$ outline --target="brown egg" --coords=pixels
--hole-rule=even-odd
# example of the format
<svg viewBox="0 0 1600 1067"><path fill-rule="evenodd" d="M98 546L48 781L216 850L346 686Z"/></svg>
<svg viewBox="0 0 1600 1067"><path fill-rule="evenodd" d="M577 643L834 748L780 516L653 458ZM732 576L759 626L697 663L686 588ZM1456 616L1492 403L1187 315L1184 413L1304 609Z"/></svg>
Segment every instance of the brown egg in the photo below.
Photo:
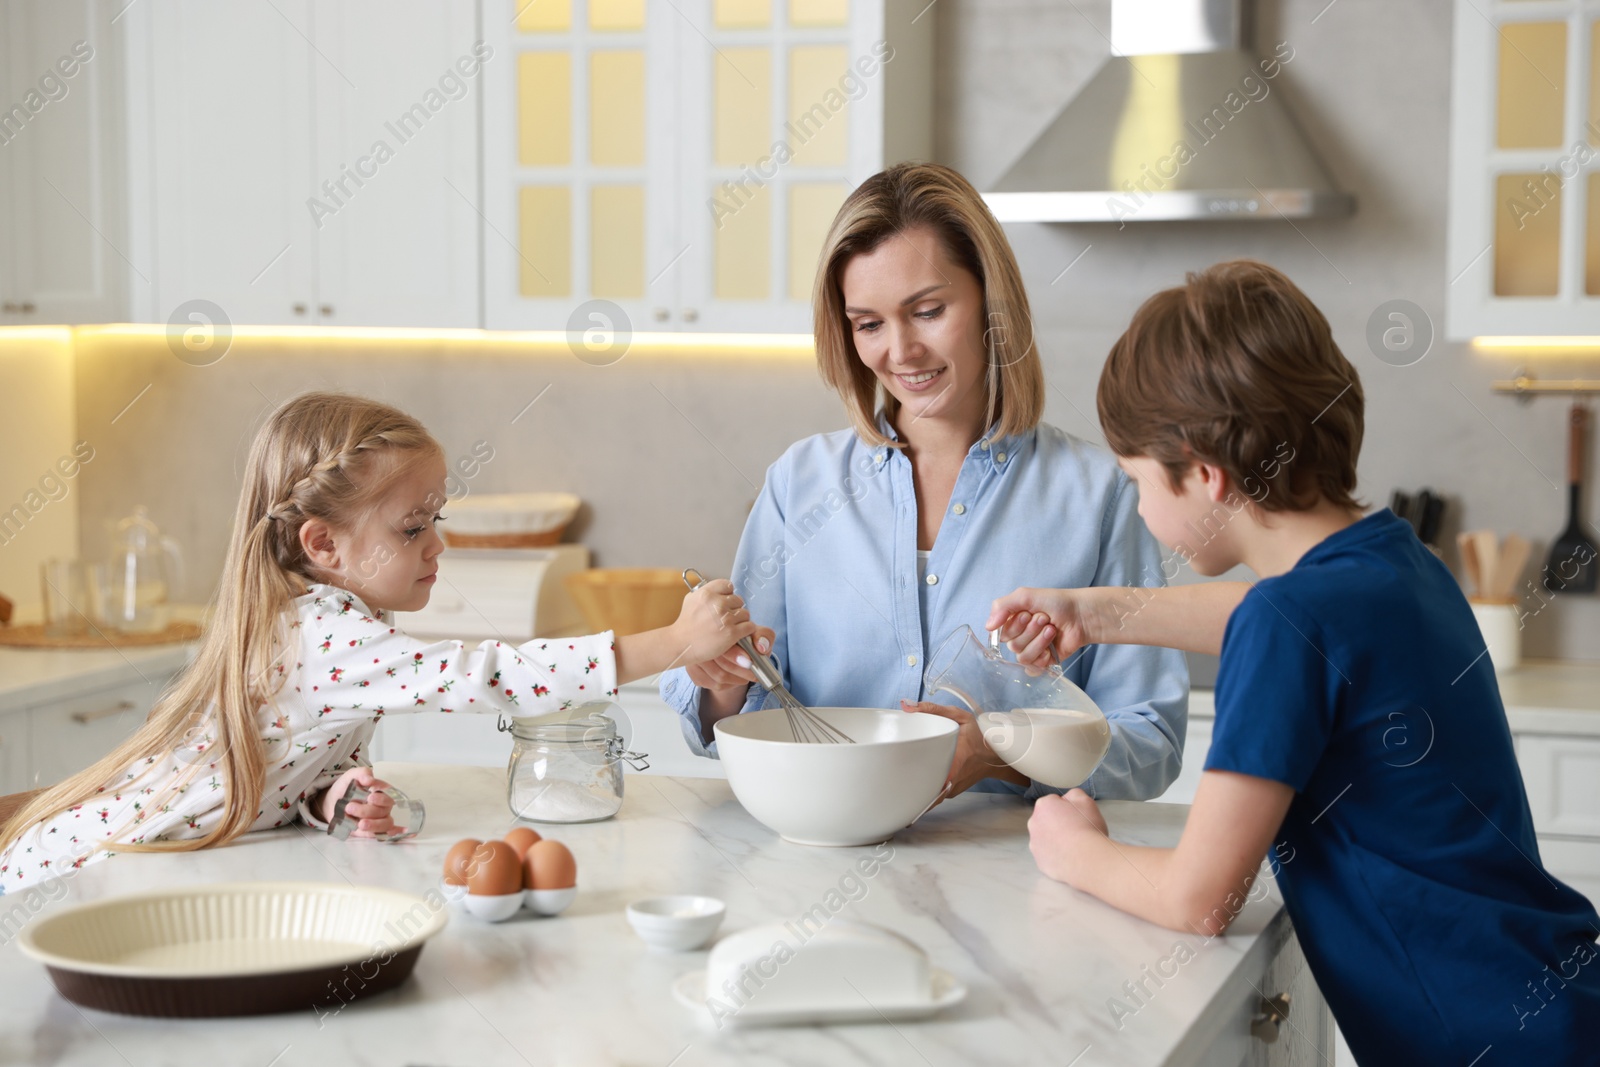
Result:
<svg viewBox="0 0 1600 1067"><path fill-rule="evenodd" d="M503 840L514 849L520 862L525 856L531 846L541 840L541 835L530 828L518 826L505 834Z"/></svg>
<svg viewBox="0 0 1600 1067"><path fill-rule="evenodd" d="M446 884L459 886L466 885L468 880L468 864L473 853L481 843L478 839L461 839L449 849L445 857L443 867L443 880Z"/></svg>
<svg viewBox="0 0 1600 1067"><path fill-rule="evenodd" d="M576 885L576 862L570 851L558 841L546 839L537 842L529 848L523 864L523 887L539 890L571 888Z"/></svg>
<svg viewBox="0 0 1600 1067"><path fill-rule="evenodd" d="M469 894L497 896L519 892L522 888L520 865L514 849L504 841L490 840L480 844L471 857L468 867L467 885Z"/></svg>

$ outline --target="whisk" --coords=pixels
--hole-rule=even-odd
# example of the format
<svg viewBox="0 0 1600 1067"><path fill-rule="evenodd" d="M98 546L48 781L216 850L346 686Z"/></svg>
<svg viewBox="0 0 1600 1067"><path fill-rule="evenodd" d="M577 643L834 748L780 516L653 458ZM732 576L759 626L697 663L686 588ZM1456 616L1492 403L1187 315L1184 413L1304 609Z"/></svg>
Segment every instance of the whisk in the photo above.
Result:
<svg viewBox="0 0 1600 1067"><path fill-rule="evenodd" d="M747 636L739 640L738 644L750 661L752 670L763 688L775 695L784 711L794 741L804 743L854 743L853 739L802 704L788 691L776 666L770 659L757 651L751 638ZM682 573L683 581L692 593L707 581L695 568L686 568Z"/></svg>

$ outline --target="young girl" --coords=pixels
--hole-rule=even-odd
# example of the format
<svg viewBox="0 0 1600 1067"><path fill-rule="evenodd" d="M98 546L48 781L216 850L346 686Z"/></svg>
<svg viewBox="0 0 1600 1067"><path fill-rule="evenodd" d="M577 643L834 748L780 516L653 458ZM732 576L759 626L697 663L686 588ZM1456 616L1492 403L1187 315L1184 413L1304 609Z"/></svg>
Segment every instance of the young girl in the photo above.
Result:
<svg viewBox="0 0 1600 1067"><path fill-rule="evenodd" d="M192 850L224 844L245 832L283 826L298 817L320 825L352 782L378 786L363 751L383 715L409 712L540 714L615 696L620 682L724 655L742 637L759 633L758 647L770 648L771 631L758 631L728 580L711 582L689 595L672 626L634 635L535 639L516 647L491 640L469 650L461 641L423 642L397 629L391 613L421 609L429 599L443 545L436 528L445 499L446 468L440 446L416 420L386 405L346 395L314 393L295 398L274 411L253 443L214 611L193 664L156 704L144 726L108 755L33 799L0 831L0 886L12 892L115 852ZM348 805L363 837L389 831L391 800L377 792L365 803Z"/></svg>

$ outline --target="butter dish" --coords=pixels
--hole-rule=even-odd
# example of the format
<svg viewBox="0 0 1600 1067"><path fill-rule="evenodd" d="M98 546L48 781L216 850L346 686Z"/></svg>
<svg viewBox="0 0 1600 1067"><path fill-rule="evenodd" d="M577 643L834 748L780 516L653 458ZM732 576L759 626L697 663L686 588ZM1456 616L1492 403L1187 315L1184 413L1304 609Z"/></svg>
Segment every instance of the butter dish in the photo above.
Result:
<svg viewBox="0 0 1600 1067"><path fill-rule="evenodd" d="M725 937L710 951L706 969L683 974L673 985L674 997L687 1006L704 1012L716 1028L731 1026L854 1022L925 1016L962 1001L967 988L950 973L932 967L923 949L903 936L875 924L836 918L813 932L792 923L757 926Z"/></svg>

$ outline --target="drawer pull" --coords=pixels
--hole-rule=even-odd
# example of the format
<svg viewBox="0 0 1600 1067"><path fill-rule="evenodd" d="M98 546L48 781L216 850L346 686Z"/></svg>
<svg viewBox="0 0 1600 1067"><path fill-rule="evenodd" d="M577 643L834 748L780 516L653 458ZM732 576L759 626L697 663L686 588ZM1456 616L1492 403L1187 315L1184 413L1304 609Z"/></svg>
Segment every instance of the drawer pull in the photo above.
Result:
<svg viewBox="0 0 1600 1067"><path fill-rule="evenodd" d="M85 725L116 716L135 708L134 702L127 700L123 700L112 706L93 711L83 711L71 713L70 717L74 722Z"/></svg>
<svg viewBox="0 0 1600 1067"><path fill-rule="evenodd" d="M1291 998L1288 993L1281 993L1272 997L1262 997L1250 1027L1252 1036L1266 1043L1274 1043L1278 1038L1280 1024L1287 1020L1290 1012Z"/></svg>

